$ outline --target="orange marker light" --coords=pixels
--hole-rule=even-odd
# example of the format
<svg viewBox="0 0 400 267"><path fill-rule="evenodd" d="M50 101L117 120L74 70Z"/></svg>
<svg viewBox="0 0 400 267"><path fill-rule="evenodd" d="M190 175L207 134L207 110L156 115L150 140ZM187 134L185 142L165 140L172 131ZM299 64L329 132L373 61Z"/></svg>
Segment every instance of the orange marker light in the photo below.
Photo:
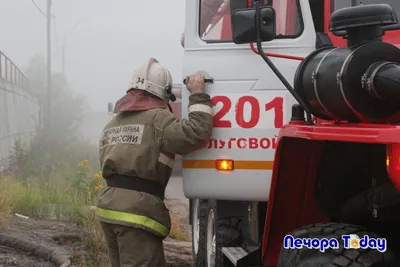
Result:
<svg viewBox="0 0 400 267"><path fill-rule="evenodd" d="M232 171L234 168L234 164L233 160L216 160L215 163L215 167L217 170L224 171Z"/></svg>
<svg viewBox="0 0 400 267"><path fill-rule="evenodd" d="M388 174L393 184L397 189L400 193L400 144L389 144L391 145L387 145L387 155L386 162Z"/></svg>

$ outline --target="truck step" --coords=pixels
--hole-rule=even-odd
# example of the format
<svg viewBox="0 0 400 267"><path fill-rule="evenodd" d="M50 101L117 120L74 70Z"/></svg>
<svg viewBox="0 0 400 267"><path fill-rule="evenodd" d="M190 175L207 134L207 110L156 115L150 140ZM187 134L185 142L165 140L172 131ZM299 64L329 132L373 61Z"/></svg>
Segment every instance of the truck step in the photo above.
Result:
<svg viewBox="0 0 400 267"><path fill-rule="evenodd" d="M222 250L223 254L227 257L234 266L239 267L262 267L261 259L261 255L259 247L249 247L245 249L246 248L240 247L223 247Z"/></svg>

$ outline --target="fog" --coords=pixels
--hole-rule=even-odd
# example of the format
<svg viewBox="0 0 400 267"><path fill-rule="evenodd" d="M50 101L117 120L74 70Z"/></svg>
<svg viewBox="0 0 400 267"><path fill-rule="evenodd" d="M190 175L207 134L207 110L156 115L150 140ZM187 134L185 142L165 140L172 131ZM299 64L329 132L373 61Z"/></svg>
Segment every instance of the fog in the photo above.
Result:
<svg viewBox="0 0 400 267"><path fill-rule="evenodd" d="M52 72L62 72L62 47L65 47L65 74L72 91L83 95L86 100L84 109L86 114L80 128L80 134L89 139L94 143L97 142L100 132L110 118L107 114L107 102L114 102L124 95L130 80L132 71L150 57L155 57L170 70L176 83L181 82L183 51L180 42L181 35L184 30L184 18L185 0L168 1L156 0L151 1L127 0L52 0L52 14L53 14L51 35L52 53ZM29 63L32 57L39 54L46 58L47 45L46 10L46 0L2 0L0 4L0 50L4 53L19 67L24 71Z"/></svg>
<svg viewBox="0 0 400 267"><path fill-rule="evenodd" d="M108 102L114 102L125 95L130 83L132 72L152 56L171 71L175 83L181 83L183 51L181 44L181 35L184 30L184 0L52 0L52 23L51 36L52 53L51 98L47 89L47 37L46 0L0 0L0 125L0 244L8 249L0 249L0 266L108 266L107 247L100 224L95 212L98 197L107 184L103 177L98 148L101 132L111 118L108 113ZM171 227L170 237L179 238L165 254L169 262L176 262L173 266L188 265L191 260L190 249L180 244L189 237L188 212L188 202L182 191L180 160L176 160L173 174L177 177L166 190L165 200L173 222L177 222L176 227ZM62 52L65 44L65 75L63 75ZM64 236L71 236L73 242L59 242ZM9 62L8 58L24 73L25 77ZM1 235L11 232L15 235L5 238ZM34 252L28 255L21 248ZM51 259L46 255L51 252Z"/></svg>
<svg viewBox="0 0 400 267"><path fill-rule="evenodd" d="M124 94L133 69L149 57L153 56L170 69L176 82L181 81L181 69L183 54L183 50L180 44L180 38L184 28L184 0L165 1L159 0L147 1L131 0L53 0L52 11L54 17L52 21L52 69L60 72L62 68L62 47L65 40L66 48L66 75L71 85L71 89L84 95L93 109L97 111L107 111L107 102L116 100ZM46 56L46 17L37 9L36 4L42 12L46 14L46 0L2 0L0 6L0 21L1 29L0 38L0 49L14 61L16 65L22 68L32 56L38 53Z"/></svg>

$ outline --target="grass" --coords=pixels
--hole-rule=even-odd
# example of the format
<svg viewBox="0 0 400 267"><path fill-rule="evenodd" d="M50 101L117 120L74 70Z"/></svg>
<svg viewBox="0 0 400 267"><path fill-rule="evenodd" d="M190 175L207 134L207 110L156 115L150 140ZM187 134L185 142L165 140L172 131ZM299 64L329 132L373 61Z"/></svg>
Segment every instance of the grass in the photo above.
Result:
<svg viewBox="0 0 400 267"><path fill-rule="evenodd" d="M182 241L190 241L190 237L186 234L184 232L183 228L183 224L181 223L181 219L178 215L172 214L171 215L171 229L170 234L169 236L174 239Z"/></svg>
<svg viewBox="0 0 400 267"><path fill-rule="evenodd" d="M23 145L16 143L10 163L10 168L4 172L0 174L0 228L5 227L9 224L12 218L12 213L19 213L32 218L61 220L70 222L80 226L81 232L77 234L74 244L76 253L72 256L73 263L79 266L107 266L107 247L99 223L95 218L94 211L89 209L90 205L95 205L97 194L104 184L98 164L92 164L97 161L97 149L78 142L68 144L68 148L52 147L45 147L40 144L40 140L35 140L28 151L24 149ZM184 234L179 216L171 214L172 227L170 237L180 240L188 240L188 236Z"/></svg>
<svg viewBox="0 0 400 267"><path fill-rule="evenodd" d="M80 245L81 249L74 253L72 260L74 262L80 263L81 266L105 266L108 262L107 246L104 239L99 222L95 218L93 211L89 211L87 223L83 233Z"/></svg>
<svg viewBox="0 0 400 267"><path fill-rule="evenodd" d="M8 225L12 218L12 213L18 213L32 218L68 221L79 226L82 232L76 234L82 237L77 245L79 253L73 256L78 266L100 266L106 263L107 248L98 222L89 206L94 205L99 191L104 183L98 164L90 164L97 161L97 148L89 146L85 143L69 143L68 147L61 148L56 146L42 146L40 140L34 140L29 150L25 149L23 145L17 142L10 160L10 168L0 174L0 228Z"/></svg>
<svg viewBox="0 0 400 267"><path fill-rule="evenodd" d="M65 185L68 183L55 180L49 183L43 183L33 179L29 179L25 182L18 181L15 177L5 176L0 176L0 227L5 227L10 222L11 216L11 212L19 213L33 218L44 219L51 219L68 221L79 225L82 232L77 234L79 241L76 245L76 251L72 257L72 261L79 266L106 266L107 260L107 247L101 229L99 222L95 220L94 211L89 209L87 205L93 205L95 197L90 190L85 190L86 198L82 192L79 192L83 189L74 189ZM189 238L183 231L181 219L178 215L171 214L171 227L170 238L188 242Z"/></svg>
<svg viewBox="0 0 400 267"><path fill-rule="evenodd" d="M10 213L12 210L12 194L11 190L10 185L5 177L0 176L0 229L5 227L8 225L10 218L11 218Z"/></svg>
<svg viewBox="0 0 400 267"><path fill-rule="evenodd" d="M74 261L80 264L77 266L99 266L107 262L107 249L100 227L99 222L95 219L94 212L87 207L90 205L95 204L89 200L94 198L90 190L85 190L86 196L78 189L73 189L66 187L64 183L57 181L46 183L29 179L25 182L18 181L16 178L8 176L0 176L0 227L6 227L12 218L11 213L18 213L32 218L43 219L50 219L67 221L79 225L82 232L76 234L82 237L76 245L81 252L74 255Z"/></svg>

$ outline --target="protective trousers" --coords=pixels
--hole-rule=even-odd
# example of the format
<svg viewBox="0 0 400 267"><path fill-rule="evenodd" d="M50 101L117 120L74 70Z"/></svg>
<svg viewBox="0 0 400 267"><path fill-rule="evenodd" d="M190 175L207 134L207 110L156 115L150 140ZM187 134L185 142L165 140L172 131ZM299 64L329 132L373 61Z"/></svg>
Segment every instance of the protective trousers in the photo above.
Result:
<svg viewBox="0 0 400 267"><path fill-rule="evenodd" d="M166 263L164 253L163 242L161 238L145 230L137 228L101 222L101 224L109 250L109 255L110 267L165 267Z"/></svg>

